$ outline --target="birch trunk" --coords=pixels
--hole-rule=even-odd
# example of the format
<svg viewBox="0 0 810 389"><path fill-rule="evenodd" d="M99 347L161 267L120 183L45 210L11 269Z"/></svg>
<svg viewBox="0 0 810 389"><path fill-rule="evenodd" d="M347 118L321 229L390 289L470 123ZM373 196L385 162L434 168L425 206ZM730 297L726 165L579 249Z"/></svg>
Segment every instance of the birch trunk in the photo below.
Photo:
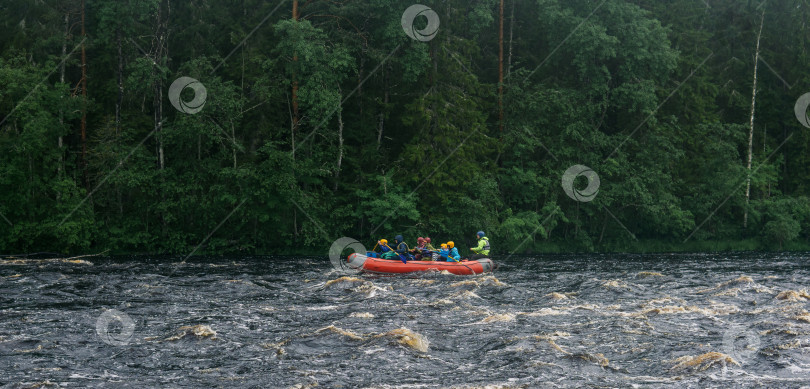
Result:
<svg viewBox="0 0 810 389"><path fill-rule="evenodd" d="M746 200L744 215L744 227L747 227L748 216L750 197L751 175L753 139L755 111L755 102L757 90L757 79L758 61L760 49L760 41L764 19L764 9L763 11L757 39L754 62L754 70L752 94L752 98L748 144L747 167L748 173L745 196Z"/></svg>
<svg viewBox="0 0 810 389"><path fill-rule="evenodd" d="M384 132L385 118L385 114L387 111L390 96L389 91L388 77L387 66L384 65L382 68L383 86L384 91L383 92L383 105L379 114L378 130L377 139L377 150L379 150L381 145L382 137Z"/></svg>

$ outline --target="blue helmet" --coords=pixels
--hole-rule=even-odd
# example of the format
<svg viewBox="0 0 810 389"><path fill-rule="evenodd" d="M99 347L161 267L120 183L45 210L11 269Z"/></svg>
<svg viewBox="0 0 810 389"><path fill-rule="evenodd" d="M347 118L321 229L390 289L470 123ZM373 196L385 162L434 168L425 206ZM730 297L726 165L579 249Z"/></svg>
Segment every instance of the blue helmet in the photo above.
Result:
<svg viewBox="0 0 810 389"><path fill-rule="evenodd" d="M403 236L401 235L397 235L395 238L396 241L401 242L403 241Z"/></svg>
<svg viewBox="0 0 810 389"><path fill-rule="evenodd" d="M485 233L482 231L478 231L477 234L478 237L480 238L485 236Z"/></svg>

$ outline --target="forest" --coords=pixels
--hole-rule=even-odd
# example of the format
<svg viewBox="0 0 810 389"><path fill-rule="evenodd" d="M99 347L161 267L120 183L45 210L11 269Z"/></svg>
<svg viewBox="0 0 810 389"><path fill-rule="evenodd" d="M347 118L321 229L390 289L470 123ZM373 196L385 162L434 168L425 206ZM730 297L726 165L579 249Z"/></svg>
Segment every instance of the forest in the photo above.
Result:
<svg viewBox="0 0 810 389"><path fill-rule="evenodd" d="M243 0L3 0L0 11L0 253L43 251L65 253L260 254L325 253L334 240L347 235L367 244L402 233L410 244L420 235L472 244L479 229L487 232L495 253L760 250L807 250L810 246L810 139L808 62L810 3L805 0L415 0L275 1Z"/></svg>

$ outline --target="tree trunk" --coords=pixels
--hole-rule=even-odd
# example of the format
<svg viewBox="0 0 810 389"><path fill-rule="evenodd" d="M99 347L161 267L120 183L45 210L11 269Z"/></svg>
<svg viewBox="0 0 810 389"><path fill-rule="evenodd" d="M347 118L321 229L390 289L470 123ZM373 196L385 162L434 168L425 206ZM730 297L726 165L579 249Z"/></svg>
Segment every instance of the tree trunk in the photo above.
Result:
<svg viewBox="0 0 810 389"><path fill-rule="evenodd" d="M430 53L432 64L431 79L430 77L431 85L430 92L435 93L438 87L438 56L436 44L431 44ZM436 99L431 99L431 136L435 136L438 132L438 104Z"/></svg>
<svg viewBox="0 0 810 389"><path fill-rule="evenodd" d="M236 169L237 167L237 151L235 133L235 126L232 120L230 121L231 127L231 138L233 143L232 150L233 164L233 168Z"/></svg>
<svg viewBox="0 0 810 389"><path fill-rule="evenodd" d="M298 126L299 118L298 93L298 83L297 83L294 70L293 69L292 80L292 110L291 137L293 172L294 175L295 170L294 166L295 162L295 134ZM294 214L293 219L294 236L297 243L298 232L297 225L297 209L293 209ZM292 15L293 20L298 21L298 0L293 0ZM294 63L298 60L297 53L294 53L293 59Z"/></svg>
<svg viewBox="0 0 810 389"><path fill-rule="evenodd" d="M513 0L511 4L510 15L509 38L509 48L506 71L506 78L509 78L511 73L513 49L513 40L514 18L515 6L516 0ZM499 109L500 119L500 140L503 141L503 130L504 126L503 119L503 112L502 103L503 99L502 94L502 89L499 88L499 102L500 106ZM500 167L502 162L500 159L503 151L501 147L498 147L498 153L495 159L495 164ZM500 86L503 86L503 78L501 78Z"/></svg>
<svg viewBox="0 0 810 389"><path fill-rule="evenodd" d="M82 107L81 130L81 148L82 146L81 159L82 173L84 184L89 192L90 188L87 174L86 147L86 138L87 116L86 112L87 94L87 69L86 46L84 42L86 38L85 17L85 1L82 0L81 5L81 35L83 40L81 46L81 71Z"/></svg>
<svg viewBox="0 0 810 389"><path fill-rule="evenodd" d="M65 29L62 48L62 60L60 67L60 83L65 84L65 66L67 51L67 42L69 35L69 12L66 11L64 19L65 25ZM63 152L64 142L61 132L58 138L59 160L57 168L58 178L62 178L64 170L64 150ZM59 119L60 127L64 124L64 119L63 115L64 113L60 108L60 115ZM57 193L57 201L59 201L61 197L61 193Z"/></svg>
<svg viewBox="0 0 810 389"><path fill-rule="evenodd" d="M377 140L377 150L379 150L381 146L381 142L384 131L385 114L386 114L390 96L389 92L388 75L387 66L383 65L382 69L383 85L383 105L379 114L379 118Z"/></svg>
<svg viewBox="0 0 810 389"><path fill-rule="evenodd" d="M116 133L115 134L117 138L120 135L121 127L121 113L124 95L123 76L123 64L122 41L122 35L120 25L116 30L116 35L118 55L118 98L116 103L115 122Z"/></svg>
<svg viewBox="0 0 810 389"><path fill-rule="evenodd" d="M156 95L155 100L155 109L154 118L155 126L157 129L156 133L157 137L158 157L158 166L161 171L165 168L164 148L162 136L162 96L163 90L161 82L158 80L155 90Z"/></svg>
<svg viewBox="0 0 810 389"><path fill-rule="evenodd" d="M763 132L763 150L762 154L766 156L766 148L767 128L767 123L764 127ZM766 196L766 198L770 198L771 194L771 183L769 179L768 184L768 186Z"/></svg>
<svg viewBox="0 0 810 389"><path fill-rule="evenodd" d="M298 90L298 84L296 78L295 70L293 70L292 79L292 103L293 113L291 133L292 155L293 161L295 161L295 133L297 129L299 120ZM292 16L293 20L298 21L298 0L293 0ZM294 53L293 58L294 63L298 61L297 53Z"/></svg>
<svg viewBox="0 0 810 389"><path fill-rule="evenodd" d="M498 99L499 121L499 127L500 137L502 140L503 134L503 122L504 118L503 107L503 93L504 71L504 52L503 41L504 33L503 29L504 21L504 0L500 0L499 11L499 36L498 40L499 48L498 75Z"/></svg>
<svg viewBox="0 0 810 389"><path fill-rule="evenodd" d="M340 173L344 151L344 140L343 135L344 125L342 117L342 106L337 110L338 124L338 139L339 143L338 148L338 153L337 166L335 176L334 191L337 191L338 187ZM342 102L342 92L340 96Z"/></svg>
<svg viewBox="0 0 810 389"><path fill-rule="evenodd" d="M364 106L363 101L363 92L362 85L364 77L364 69L366 60L367 50L367 41L364 40L362 44L361 54L359 59L358 76L357 80L358 84L357 88L358 90L359 116L363 120L363 111Z"/></svg>
<svg viewBox="0 0 810 389"><path fill-rule="evenodd" d="M155 60L160 62L162 66L166 66L168 61L169 52L168 47L168 42L169 36L168 27L170 15L170 2L166 0L166 17L165 22L162 17L163 12L160 6L157 13L155 41L154 46ZM159 78L155 81L154 115L155 133L157 141L158 166L161 171L165 168L165 156L163 139L162 134L163 113L162 109L163 105L163 80Z"/></svg>
<svg viewBox="0 0 810 389"><path fill-rule="evenodd" d="M120 24L116 29L116 39L118 55L118 67L117 71L118 79L118 97L116 102L115 123L115 143L119 142L121 131L121 114L124 94L123 79L123 62L122 39L122 34ZM116 189L119 213L119 217L123 219L123 202L121 188L120 184L115 184Z"/></svg>
<svg viewBox="0 0 810 389"><path fill-rule="evenodd" d="M755 101L757 90L757 76L760 41L764 19L764 10L763 10L757 39L754 62L754 70L752 94L752 100L750 118L750 125L748 143L747 168L748 173L745 196L746 197L746 201L744 213L744 227L747 227L749 202L750 198L751 172L752 160L753 135L754 129L755 105Z"/></svg>
<svg viewBox="0 0 810 389"><path fill-rule="evenodd" d="M509 37L509 48L506 73L506 78L509 78L511 74L512 59L513 51L513 36L514 20L514 16L515 6L516 0L513 0L511 4L510 16Z"/></svg>

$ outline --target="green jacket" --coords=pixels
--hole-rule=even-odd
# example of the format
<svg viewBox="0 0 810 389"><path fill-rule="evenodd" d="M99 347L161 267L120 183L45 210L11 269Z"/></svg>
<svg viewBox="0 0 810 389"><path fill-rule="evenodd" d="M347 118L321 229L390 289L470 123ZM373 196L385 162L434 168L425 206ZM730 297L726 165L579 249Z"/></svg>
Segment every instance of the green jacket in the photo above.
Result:
<svg viewBox="0 0 810 389"><path fill-rule="evenodd" d="M472 248L472 251L477 254L489 255L490 251L490 245L489 241L487 237L483 237L478 240L478 245L476 248Z"/></svg>

